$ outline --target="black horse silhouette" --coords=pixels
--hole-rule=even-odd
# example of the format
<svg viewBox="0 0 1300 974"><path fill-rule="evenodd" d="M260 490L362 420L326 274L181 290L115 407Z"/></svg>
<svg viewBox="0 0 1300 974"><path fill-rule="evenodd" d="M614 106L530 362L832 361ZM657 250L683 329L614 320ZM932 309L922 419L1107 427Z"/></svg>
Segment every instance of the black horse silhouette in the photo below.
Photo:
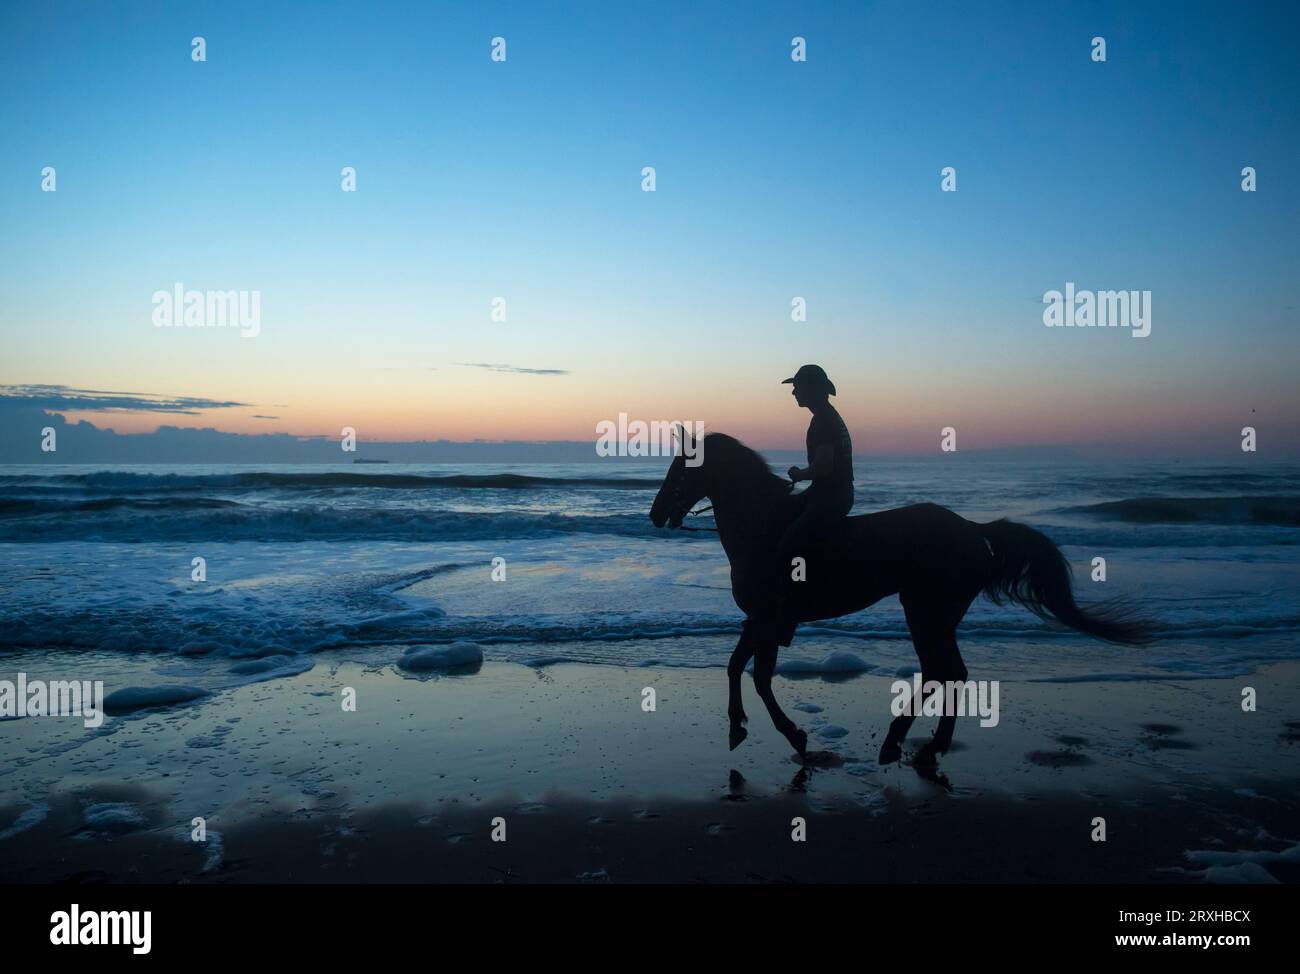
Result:
<svg viewBox="0 0 1300 974"><path fill-rule="evenodd" d="M796 507L791 483L773 474L761 456L730 436L711 432L700 445L687 440L669 468L649 514L656 527L677 528L698 501L709 498L722 545L730 561L733 597L746 616L739 641L728 663L730 740L733 750L746 736L740 677L752 657L754 684L776 727L803 757L808 737L780 708L771 689L779 645L789 645L795 623L855 613L897 592L920 664L923 684L966 680L968 675L957 645L956 628L980 592L996 603L1013 602L1044 618L1108 641L1133 645L1150 641L1150 626L1114 603L1082 608L1073 599L1070 566L1052 540L1031 527L1003 519L985 524L972 522L939 505L926 503L845 519L842 530L805 558L807 574L787 608L794 620L771 618L777 544ZM900 759L902 744L922 702L916 698L909 714L894 718L879 754L882 765ZM944 713L934 737L913 757L914 765L932 765L951 743L957 715ZM685 457L699 457L699 465L688 465Z"/></svg>

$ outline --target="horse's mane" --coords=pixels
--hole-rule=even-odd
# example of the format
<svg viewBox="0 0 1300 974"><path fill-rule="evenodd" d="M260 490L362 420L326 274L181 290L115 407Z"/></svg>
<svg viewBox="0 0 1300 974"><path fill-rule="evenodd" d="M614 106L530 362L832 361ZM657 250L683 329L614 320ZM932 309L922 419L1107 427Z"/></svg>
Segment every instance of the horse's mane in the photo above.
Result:
<svg viewBox="0 0 1300 974"><path fill-rule="evenodd" d="M786 494L794 487L789 481L772 472L766 460L758 453L731 436L723 433L714 432L704 435L704 453L707 463L718 457L726 467L730 479L744 479L769 488L778 488Z"/></svg>

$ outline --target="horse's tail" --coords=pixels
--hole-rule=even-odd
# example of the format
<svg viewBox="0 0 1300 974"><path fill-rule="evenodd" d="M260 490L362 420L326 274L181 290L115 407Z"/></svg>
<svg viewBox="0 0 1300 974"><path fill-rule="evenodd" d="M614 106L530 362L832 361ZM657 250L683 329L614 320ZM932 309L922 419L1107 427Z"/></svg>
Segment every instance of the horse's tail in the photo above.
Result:
<svg viewBox="0 0 1300 974"><path fill-rule="evenodd" d="M991 548L994 559L993 575L982 591L997 605L1009 600L1045 619L1054 619L1075 630L1112 642L1131 645L1145 644L1153 640L1152 625L1135 616L1129 606L1111 601L1084 609L1076 603L1072 591L1072 574L1070 565L1056 545L1046 536L1033 528L1004 519L977 526Z"/></svg>

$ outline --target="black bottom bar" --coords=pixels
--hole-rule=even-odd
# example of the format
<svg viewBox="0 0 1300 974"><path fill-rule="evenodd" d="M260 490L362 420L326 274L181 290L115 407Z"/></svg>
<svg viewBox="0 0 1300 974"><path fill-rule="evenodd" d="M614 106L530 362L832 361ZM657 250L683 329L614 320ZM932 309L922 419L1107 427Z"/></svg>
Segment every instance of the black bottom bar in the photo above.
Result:
<svg viewBox="0 0 1300 974"><path fill-rule="evenodd" d="M1199 955L1227 961L1283 947L1292 940L1295 886L638 886L487 887L403 886L57 886L1 887L3 944L7 957L42 955L82 963L104 959L220 962L259 959L301 962L374 959L385 950L444 948L454 940L487 958L524 949L539 957L607 948L662 956L664 948L706 945L736 956L750 955L768 941L799 943L809 934L842 942L864 959L916 958L934 950L933 960L942 964L978 947L976 956L1009 958L1047 951L1072 959L1097 955L1176 958ZM149 913L147 954L136 954L129 944L52 944L50 935L68 936L75 903L78 941L100 925L102 911L140 911L141 927L121 927L120 940L144 941L143 910Z"/></svg>

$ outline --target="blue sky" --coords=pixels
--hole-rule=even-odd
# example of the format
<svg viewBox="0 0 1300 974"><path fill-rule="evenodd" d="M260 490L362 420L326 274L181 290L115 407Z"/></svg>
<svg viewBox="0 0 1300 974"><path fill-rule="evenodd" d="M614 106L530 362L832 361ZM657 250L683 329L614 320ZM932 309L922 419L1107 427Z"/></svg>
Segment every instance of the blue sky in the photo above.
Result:
<svg viewBox="0 0 1300 974"><path fill-rule="evenodd" d="M1272 443L1300 449L1296 385L1297 99L1294 5L1161 3L377 4L53 4L5 6L0 39L5 124L0 165L0 380L250 403L194 419L226 430L326 433L348 423L379 438L580 438L617 413L701 420L765 446L797 445L805 420L778 382L804 361L821 361L841 388L839 403L861 449L912 453L933 447L941 424L967 430L972 447L1055 442L1214 455L1255 410ZM264 319L258 339L151 327L149 295L178 281L199 289L260 289ZM1151 290L1152 336L1042 328L1042 294L1071 280L1082 288ZM563 373L538 375L467 368L482 362ZM126 430L166 419L135 413L110 422ZM339 192L339 169L357 167L358 193ZM42 166L58 169L58 193L38 191ZM958 193L939 192L941 167L957 168ZM508 299L508 323L488 321L492 297ZM1260 191L1241 193L1240 169L1255 166ZM808 299L807 324L789 321L794 295ZM790 62L792 36L807 38L808 62ZM657 167L657 192L639 191L644 165ZM207 39L207 62L190 61L191 36ZM492 63L488 45L505 36L509 60ZM1094 35L1108 41L1104 65L1088 57Z"/></svg>

